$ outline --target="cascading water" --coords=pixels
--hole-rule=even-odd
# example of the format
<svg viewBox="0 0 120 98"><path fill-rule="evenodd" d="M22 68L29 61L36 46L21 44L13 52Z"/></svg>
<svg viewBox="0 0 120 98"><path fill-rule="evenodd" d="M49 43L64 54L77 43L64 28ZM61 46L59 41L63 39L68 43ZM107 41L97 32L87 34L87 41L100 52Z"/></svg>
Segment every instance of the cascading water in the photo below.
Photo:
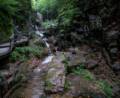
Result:
<svg viewBox="0 0 120 98"><path fill-rule="evenodd" d="M49 43L48 44L47 39L44 35L44 31L40 31L37 26L35 26L36 32L35 30L35 34L41 38L45 44L49 51L49 56L45 58L45 59L42 63L42 64L46 64L52 61L52 60L54 56L52 54Z"/></svg>
<svg viewBox="0 0 120 98"><path fill-rule="evenodd" d="M39 36L45 44L46 46L49 50L49 54L52 54L49 43L48 44L47 39L44 35L44 31L40 31L36 25L35 27L36 29L35 34Z"/></svg>
<svg viewBox="0 0 120 98"><path fill-rule="evenodd" d="M54 57L54 56L51 51L49 43L48 44L47 39L44 35L44 31L42 31L38 29L38 26L35 26L35 34L40 37L46 46L49 50L49 54L48 55L42 62L39 66L35 68L32 74L32 85L34 85L32 89L32 93L31 98L42 98L42 97L44 94L44 83L42 79L42 71L45 70L43 69L47 67L45 65L51 62Z"/></svg>

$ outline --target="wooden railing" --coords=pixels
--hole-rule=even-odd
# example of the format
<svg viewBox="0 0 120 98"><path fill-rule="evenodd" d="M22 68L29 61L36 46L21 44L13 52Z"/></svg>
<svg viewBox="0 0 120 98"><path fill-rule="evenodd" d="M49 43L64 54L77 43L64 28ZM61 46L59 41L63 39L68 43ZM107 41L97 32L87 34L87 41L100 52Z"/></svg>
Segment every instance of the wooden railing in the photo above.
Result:
<svg viewBox="0 0 120 98"><path fill-rule="evenodd" d="M8 40L0 42L0 48L1 50L0 51L2 51L2 49L7 48L9 48L8 51L4 52L6 53L1 53L0 55L0 59L4 57L5 56L6 56L12 51L14 47L28 42L29 40L29 35L25 34L19 34L21 35L17 34L17 38L14 33ZM24 37L25 37L25 38L24 39Z"/></svg>
<svg viewBox="0 0 120 98"><path fill-rule="evenodd" d="M8 50L3 52L3 54L1 49L0 52L1 50L0 59L5 56L9 54L12 50L14 46L14 42L15 44L14 39L14 35L12 35L8 40L1 42L0 43L0 49L8 48Z"/></svg>

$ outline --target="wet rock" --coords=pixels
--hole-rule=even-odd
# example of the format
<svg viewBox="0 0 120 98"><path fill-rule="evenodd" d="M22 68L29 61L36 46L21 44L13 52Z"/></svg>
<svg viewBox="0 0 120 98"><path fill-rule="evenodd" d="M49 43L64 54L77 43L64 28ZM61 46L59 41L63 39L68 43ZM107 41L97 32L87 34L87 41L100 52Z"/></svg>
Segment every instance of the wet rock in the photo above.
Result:
<svg viewBox="0 0 120 98"><path fill-rule="evenodd" d="M107 40L114 40L118 39L119 35L119 31L114 30L107 33Z"/></svg>
<svg viewBox="0 0 120 98"><path fill-rule="evenodd" d="M111 48L110 51L110 53L115 54L119 51L118 50L117 48Z"/></svg>
<svg viewBox="0 0 120 98"><path fill-rule="evenodd" d="M87 69L92 69L98 66L98 61L93 59L90 59L86 61L85 66Z"/></svg>
<svg viewBox="0 0 120 98"><path fill-rule="evenodd" d="M56 38L54 36L50 36L52 37L49 37L48 42L54 44L56 43Z"/></svg>
<svg viewBox="0 0 120 98"><path fill-rule="evenodd" d="M56 60L57 58L60 62L64 62L62 61L66 60L66 58L64 52L56 52L55 56L56 54Z"/></svg>
<svg viewBox="0 0 120 98"><path fill-rule="evenodd" d="M96 67L97 66L98 66L102 59L102 54L99 52L98 51L96 52L91 51L91 48L89 47L81 47L83 48L78 49L80 48L71 48L70 47L69 52L64 52L64 55L66 59L68 64L67 63L68 67L72 68L77 66L81 64L85 65L85 68L91 69Z"/></svg>
<svg viewBox="0 0 120 98"><path fill-rule="evenodd" d="M114 69L112 70L119 71L120 71L120 62L116 61L113 65L110 66Z"/></svg>
<svg viewBox="0 0 120 98"><path fill-rule="evenodd" d="M118 49L116 48L111 48L110 51L111 58L114 60L115 60L119 57L117 56L118 54Z"/></svg>
<svg viewBox="0 0 120 98"><path fill-rule="evenodd" d="M85 67L88 69L92 69L95 68L100 65L100 64L102 60L102 54L99 52L90 52L86 57Z"/></svg>
<svg viewBox="0 0 120 98"><path fill-rule="evenodd" d="M67 95L54 94L49 97L46 98L75 98L73 96ZM81 96L79 97L76 98L85 98ZM89 97L84 97L87 98L91 98Z"/></svg>
<svg viewBox="0 0 120 98"><path fill-rule="evenodd" d="M65 57L67 58L68 62L68 66L71 67L81 64L84 64L86 62L85 53L84 51L79 51L79 54L75 55L75 54L68 52L69 53L65 53Z"/></svg>
<svg viewBox="0 0 120 98"><path fill-rule="evenodd" d="M1 71L0 74L2 76L5 78L8 78L13 74L6 70L3 71Z"/></svg>
<svg viewBox="0 0 120 98"><path fill-rule="evenodd" d="M92 81L86 79L80 76L73 75L69 75L67 78L67 82L68 80L70 85L69 90L66 94L67 95L72 96L76 98L79 98L81 96L84 98L84 97L87 98L106 98L103 91L101 90L97 84Z"/></svg>
<svg viewBox="0 0 120 98"><path fill-rule="evenodd" d="M76 47L74 48L70 47L72 48L69 48L69 52L73 54L79 54L80 50L80 49Z"/></svg>
<svg viewBox="0 0 120 98"><path fill-rule="evenodd" d="M65 67L64 66L59 60L55 59L48 65L49 67L48 71L45 77L45 91L48 93L52 93L63 92L64 88L65 80Z"/></svg>
<svg viewBox="0 0 120 98"><path fill-rule="evenodd" d="M117 41L115 41L117 40L113 41L109 43L109 47L113 47L117 46Z"/></svg>
<svg viewBox="0 0 120 98"><path fill-rule="evenodd" d="M116 98L120 98L120 84L118 85L114 85L113 88L113 92L114 96L112 97Z"/></svg>
<svg viewBox="0 0 120 98"><path fill-rule="evenodd" d="M36 21L37 23L41 23L43 20L43 18L42 13L41 15L38 11L36 14Z"/></svg>

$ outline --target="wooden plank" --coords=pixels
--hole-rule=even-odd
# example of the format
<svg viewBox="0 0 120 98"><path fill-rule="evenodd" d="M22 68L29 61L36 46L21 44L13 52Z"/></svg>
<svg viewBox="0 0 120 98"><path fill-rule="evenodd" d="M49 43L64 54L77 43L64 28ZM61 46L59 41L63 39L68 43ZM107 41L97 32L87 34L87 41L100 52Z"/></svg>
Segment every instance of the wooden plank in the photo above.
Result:
<svg viewBox="0 0 120 98"><path fill-rule="evenodd" d="M0 48L10 47L10 42L6 43L0 44Z"/></svg>

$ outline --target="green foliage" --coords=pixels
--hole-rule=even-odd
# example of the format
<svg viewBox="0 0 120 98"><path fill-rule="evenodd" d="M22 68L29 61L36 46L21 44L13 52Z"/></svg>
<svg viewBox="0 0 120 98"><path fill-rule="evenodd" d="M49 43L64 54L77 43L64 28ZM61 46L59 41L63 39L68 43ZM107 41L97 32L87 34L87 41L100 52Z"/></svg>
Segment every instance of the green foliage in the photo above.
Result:
<svg viewBox="0 0 120 98"><path fill-rule="evenodd" d="M44 18L54 18L52 17L56 16L57 8L58 2L57 4L58 0L31 0L32 8L33 10L38 11L43 14Z"/></svg>
<svg viewBox="0 0 120 98"><path fill-rule="evenodd" d="M0 0L0 15L1 15L0 19L2 17L4 17L4 14L6 14L10 16L10 15L14 15L17 10L17 7L16 7L18 3L16 0ZM3 16L2 16L3 15Z"/></svg>
<svg viewBox="0 0 120 98"><path fill-rule="evenodd" d="M30 8L30 4L31 4L30 0L0 0L0 35L2 35L2 37L0 37L0 41L4 41L5 38L5 40L9 38L12 33L14 32L13 29L13 20L15 20L16 24L19 25L24 25L20 27L24 28L25 27L26 29L26 23L27 25L26 20L27 22L29 18Z"/></svg>
<svg viewBox="0 0 120 98"><path fill-rule="evenodd" d="M11 60L14 61L25 61L29 59L29 56L30 54L37 57L40 57L43 51L42 47L36 47L38 46L34 47L27 46L25 47L17 47L12 53L10 57Z"/></svg>
<svg viewBox="0 0 120 98"><path fill-rule="evenodd" d="M73 0L66 0L64 1L59 2L61 3L60 9L59 7L58 12L58 19L60 19L60 25L64 26L67 27L65 26L70 26L72 22L73 18L76 14L78 10L78 9L75 4L75 1ZM68 2L69 2L69 3L68 4Z"/></svg>
<svg viewBox="0 0 120 98"><path fill-rule="evenodd" d="M63 58L64 58L62 62L63 64L64 62L65 71L66 75L68 72L68 68L69 62L67 58L66 58L64 54L63 53Z"/></svg>
<svg viewBox="0 0 120 98"><path fill-rule="evenodd" d="M16 0L0 0L0 32L1 38L0 36L0 41L4 41L4 40L8 39L13 32L12 25L12 16L16 14L15 13L17 10L17 4L18 4Z"/></svg>
<svg viewBox="0 0 120 98"><path fill-rule="evenodd" d="M33 10L34 10L38 9L36 5L37 5L37 4L36 0L31 0L31 6Z"/></svg>
<svg viewBox="0 0 120 98"><path fill-rule="evenodd" d="M0 35L0 41L5 41L9 39L13 32L12 25L12 20L10 19L6 19L4 20L0 19L0 33L1 37ZM6 21L6 22L5 23L5 21Z"/></svg>
<svg viewBox="0 0 120 98"><path fill-rule="evenodd" d="M15 24L17 24L19 26L19 30L21 30L23 32L28 32L29 28L30 25L29 25L31 14L30 16L31 12L31 0L16 0L18 3L18 7L17 5L18 9L18 10L14 16Z"/></svg>
<svg viewBox="0 0 120 98"><path fill-rule="evenodd" d="M29 17L31 10L31 0L16 0L18 3L18 10L15 16L15 17L20 19L21 21L24 20L25 22L25 18L27 21L29 18Z"/></svg>
<svg viewBox="0 0 120 98"><path fill-rule="evenodd" d="M44 22L43 21L42 25L45 29L56 28L58 24L57 25L57 20L48 20Z"/></svg>
<svg viewBox="0 0 120 98"><path fill-rule="evenodd" d="M65 91L69 90L70 86L70 85L69 81L66 80L64 85L64 89Z"/></svg>
<svg viewBox="0 0 120 98"><path fill-rule="evenodd" d="M79 75L83 77L88 80L93 81L96 83L105 94L107 97L108 98L112 98L113 92L112 94L112 89L111 85L107 82L103 80L96 80L92 73L88 70L86 69L84 69L84 65L81 65L75 69L74 68L72 72L77 75Z"/></svg>
<svg viewBox="0 0 120 98"><path fill-rule="evenodd" d="M50 81L45 81L45 85L48 90L52 89L54 86Z"/></svg>
<svg viewBox="0 0 120 98"><path fill-rule="evenodd" d="M89 80L94 80L95 79L92 73L91 73L86 69L84 69L84 65L82 63L81 65L71 71L74 73L74 74L82 76L86 79Z"/></svg>
<svg viewBox="0 0 120 98"><path fill-rule="evenodd" d="M106 82L107 81L99 80L101 81L97 81L97 83L104 93L106 94L107 98L112 98L113 92L112 94L112 89L111 85Z"/></svg>

